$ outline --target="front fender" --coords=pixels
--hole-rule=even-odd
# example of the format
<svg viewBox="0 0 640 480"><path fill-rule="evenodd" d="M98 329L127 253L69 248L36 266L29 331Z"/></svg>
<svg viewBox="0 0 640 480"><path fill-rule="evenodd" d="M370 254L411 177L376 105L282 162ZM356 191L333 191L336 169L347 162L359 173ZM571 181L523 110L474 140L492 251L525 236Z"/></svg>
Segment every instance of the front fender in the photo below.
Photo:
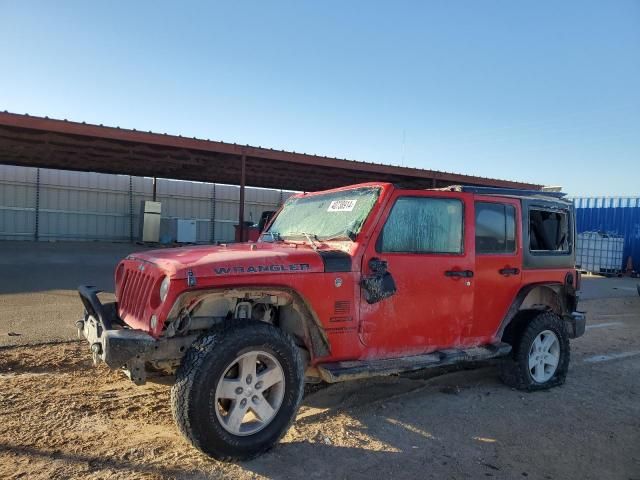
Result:
<svg viewBox="0 0 640 480"><path fill-rule="evenodd" d="M244 285L235 287L231 286L188 290L178 295L168 314L164 324L164 331L171 322L177 321L185 312L190 312L209 296L216 295L228 298L245 298L246 295L259 294L288 298L301 314L303 335L302 339L312 358L329 356L331 352L329 340L323 326L309 301L299 292L292 288L278 286L258 285L248 286Z"/></svg>

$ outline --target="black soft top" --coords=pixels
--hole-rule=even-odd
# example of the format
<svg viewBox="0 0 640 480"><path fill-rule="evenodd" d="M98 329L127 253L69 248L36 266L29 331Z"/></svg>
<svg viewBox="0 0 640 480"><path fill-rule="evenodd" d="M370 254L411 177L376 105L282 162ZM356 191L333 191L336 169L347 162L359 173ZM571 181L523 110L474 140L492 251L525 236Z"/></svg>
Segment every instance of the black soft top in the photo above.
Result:
<svg viewBox="0 0 640 480"><path fill-rule="evenodd" d="M519 200L522 206L523 238L523 268L528 269L567 269L574 268L575 262L575 241L576 237L575 218L575 211L573 202L564 198L567 194L559 192L468 186L451 186L439 190L443 191L464 192L490 196L514 198ZM531 250L531 237L530 220L531 212L537 210L566 211L568 215L569 226L569 249L565 251L541 251Z"/></svg>
<svg viewBox="0 0 640 480"><path fill-rule="evenodd" d="M556 202L566 207L574 204L565 198L567 194L563 192L544 191L519 189L499 188L475 186L456 185L438 189L443 191L464 192L482 195L492 195L504 197L533 200L541 200L549 202Z"/></svg>

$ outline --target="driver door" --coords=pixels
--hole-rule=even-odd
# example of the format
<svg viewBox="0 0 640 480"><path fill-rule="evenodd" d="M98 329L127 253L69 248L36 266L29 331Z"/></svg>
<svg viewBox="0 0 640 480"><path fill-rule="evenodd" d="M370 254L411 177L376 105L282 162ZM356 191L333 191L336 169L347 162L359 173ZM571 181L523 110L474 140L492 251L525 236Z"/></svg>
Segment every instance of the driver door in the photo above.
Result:
<svg viewBox="0 0 640 480"><path fill-rule="evenodd" d="M386 262L387 270L395 282L396 292L390 296L371 304L363 293L360 302L360 333L362 342L375 352L375 358L389 358L421 353L451 347L463 343L462 335L465 329L472 321L474 288L473 267L473 243L469 241L469 235L473 233L473 203L469 193L399 190L394 193L365 252L362 268L363 276L372 275L381 261Z"/></svg>

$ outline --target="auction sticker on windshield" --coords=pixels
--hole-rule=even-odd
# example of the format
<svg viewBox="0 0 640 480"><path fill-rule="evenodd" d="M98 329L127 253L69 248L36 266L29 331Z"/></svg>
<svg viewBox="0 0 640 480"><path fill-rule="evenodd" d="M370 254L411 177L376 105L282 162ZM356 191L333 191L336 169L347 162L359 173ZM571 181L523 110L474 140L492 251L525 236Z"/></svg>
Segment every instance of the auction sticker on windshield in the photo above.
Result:
<svg viewBox="0 0 640 480"><path fill-rule="evenodd" d="M326 212L348 212L353 211L357 201L356 199L346 199L344 200L335 200L331 202Z"/></svg>

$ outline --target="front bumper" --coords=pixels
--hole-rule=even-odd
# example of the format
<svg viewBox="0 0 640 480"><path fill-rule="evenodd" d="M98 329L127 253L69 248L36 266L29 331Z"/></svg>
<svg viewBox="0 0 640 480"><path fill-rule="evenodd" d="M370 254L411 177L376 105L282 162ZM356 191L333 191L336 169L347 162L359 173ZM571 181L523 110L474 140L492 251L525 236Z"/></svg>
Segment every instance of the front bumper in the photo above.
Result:
<svg viewBox="0 0 640 480"><path fill-rule="evenodd" d="M112 369L122 369L135 384L145 384L148 375L150 362L163 362L179 360L183 356L186 349L195 338L191 336L177 337L170 339L156 339L146 332L129 328L117 315L117 306L116 302L103 304L97 295L101 291L91 286L82 286L77 289L85 309L83 319L76 321L79 336L85 338L89 343L95 364L103 362Z"/></svg>
<svg viewBox="0 0 640 480"><path fill-rule="evenodd" d="M566 317L567 325L568 323L569 337L572 338L577 338L585 334L586 326L586 313L582 312L575 311L571 313L571 315Z"/></svg>

